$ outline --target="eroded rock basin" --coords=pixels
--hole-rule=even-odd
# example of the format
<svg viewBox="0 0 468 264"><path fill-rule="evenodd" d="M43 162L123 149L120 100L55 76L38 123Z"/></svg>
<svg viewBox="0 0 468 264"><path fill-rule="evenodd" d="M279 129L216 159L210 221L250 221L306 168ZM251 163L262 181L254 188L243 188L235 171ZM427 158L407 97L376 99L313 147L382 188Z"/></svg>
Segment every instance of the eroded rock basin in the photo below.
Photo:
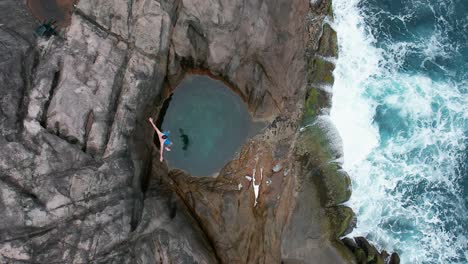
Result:
<svg viewBox="0 0 468 264"><path fill-rule="evenodd" d="M194 176L207 176L215 174L230 160L234 157L236 152L249 136L258 131L258 126L253 122L246 105L241 98L220 81L203 75L188 75L178 86L172 96L162 121L162 129L170 132L170 139L173 143L170 152L165 152L166 159L170 167L184 170Z"/></svg>

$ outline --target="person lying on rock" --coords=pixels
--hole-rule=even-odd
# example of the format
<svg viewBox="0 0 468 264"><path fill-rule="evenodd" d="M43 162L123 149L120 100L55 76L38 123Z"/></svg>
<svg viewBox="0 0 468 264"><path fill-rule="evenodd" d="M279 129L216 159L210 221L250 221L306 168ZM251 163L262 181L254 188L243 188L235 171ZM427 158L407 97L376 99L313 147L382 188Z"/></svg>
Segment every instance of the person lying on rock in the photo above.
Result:
<svg viewBox="0 0 468 264"><path fill-rule="evenodd" d="M153 127L157 134L159 139L160 145L160 160L162 163L163 159L163 151L164 149L167 151L171 151L171 149L169 148L172 144L172 142L168 139L169 131L167 131L161 132L154 123L153 119L150 116L149 121Z"/></svg>

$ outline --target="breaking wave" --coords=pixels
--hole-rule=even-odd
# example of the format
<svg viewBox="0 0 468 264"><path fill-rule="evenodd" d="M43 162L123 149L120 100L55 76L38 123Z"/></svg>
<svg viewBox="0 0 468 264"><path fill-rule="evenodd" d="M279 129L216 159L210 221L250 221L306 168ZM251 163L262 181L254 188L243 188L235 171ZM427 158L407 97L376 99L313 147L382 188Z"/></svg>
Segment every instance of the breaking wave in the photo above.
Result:
<svg viewBox="0 0 468 264"><path fill-rule="evenodd" d="M383 1L333 0L335 20L332 25L338 34L339 56L334 73L333 102L331 117L342 137L344 154L344 167L351 176L353 184L353 194L349 203L358 215L358 226L350 236L365 236L382 248L399 252L403 263L467 263L468 201L467 193L468 183L467 169L468 155L466 146L468 141L468 31L467 4L460 0Z"/></svg>

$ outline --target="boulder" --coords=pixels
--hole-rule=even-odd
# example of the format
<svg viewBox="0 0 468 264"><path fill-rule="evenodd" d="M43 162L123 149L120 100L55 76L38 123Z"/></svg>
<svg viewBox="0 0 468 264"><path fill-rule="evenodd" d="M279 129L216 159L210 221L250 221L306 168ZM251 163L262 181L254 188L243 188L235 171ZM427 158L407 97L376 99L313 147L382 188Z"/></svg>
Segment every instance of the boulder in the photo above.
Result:
<svg viewBox="0 0 468 264"><path fill-rule="evenodd" d="M392 261L397 261L394 263L399 263L399 257L396 252L392 253L389 258L388 252L384 250L380 252L372 245L369 242L366 238L362 237L348 238L346 237L341 240L346 247L353 252L355 258L357 263L361 263L365 264L368 263L381 264L388 263L392 263Z"/></svg>
<svg viewBox="0 0 468 264"><path fill-rule="evenodd" d="M400 263L400 259L398 254L395 252L393 252L390 256L389 262L387 263L392 264L398 264Z"/></svg>

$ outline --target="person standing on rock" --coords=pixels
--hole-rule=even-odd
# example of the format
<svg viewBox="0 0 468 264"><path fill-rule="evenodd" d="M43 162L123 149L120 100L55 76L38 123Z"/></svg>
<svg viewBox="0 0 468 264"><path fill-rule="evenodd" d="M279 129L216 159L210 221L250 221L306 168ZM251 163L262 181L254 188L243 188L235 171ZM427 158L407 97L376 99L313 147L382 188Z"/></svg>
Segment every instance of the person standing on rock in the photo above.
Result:
<svg viewBox="0 0 468 264"><path fill-rule="evenodd" d="M167 131L161 132L154 123L153 119L151 117L148 119L151 124L156 132L158 136L160 144L160 160L162 163L163 159L163 153L164 149L167 151L171 151L169 147L173 144L172 143L168 138L169 132Z"/></svg>

